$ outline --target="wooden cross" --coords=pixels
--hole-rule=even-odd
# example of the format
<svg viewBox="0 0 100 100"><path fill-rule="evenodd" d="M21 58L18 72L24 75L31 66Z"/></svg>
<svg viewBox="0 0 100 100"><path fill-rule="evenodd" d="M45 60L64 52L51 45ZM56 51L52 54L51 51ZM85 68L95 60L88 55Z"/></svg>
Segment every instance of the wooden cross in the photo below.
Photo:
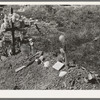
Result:
<svg viewBox="0 0 100 100"><path fill-rule="evenodd" d="M11 19L11 28L7 28L6 31L7 33L7 31L11 31L12 39L12 55L15 55L16 54L15 45L15 32L16 30L21 31L23 31L23 26L22 28L18 28L14 26L14 21L13 23ZM13 14L13 8L11 8L11 14ZM25 27L29 27L29 25L25 25Z"/></svg>
<svg viewBox="0 0 100 100"><path fill-rule="evenodd" d="M11 27L12 37L12 54L15 55L15 36L14 32L15 32L14 24L11 20L12 29ZM13 8L11 8L11 14L13 14Z"/></svg>

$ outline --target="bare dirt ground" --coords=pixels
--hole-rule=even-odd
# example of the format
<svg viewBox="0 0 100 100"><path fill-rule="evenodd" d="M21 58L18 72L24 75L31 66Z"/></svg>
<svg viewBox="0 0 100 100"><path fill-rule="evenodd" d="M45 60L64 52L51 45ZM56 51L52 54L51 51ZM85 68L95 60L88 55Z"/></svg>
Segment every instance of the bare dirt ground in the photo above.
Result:
<svg viewBox="0 0 100 100"><path fill-rule="evenodd" d="M87 77L88 74L87 71L82 70L80 67L78 67L70 68L68 71L66 67L65 67L62 69L61 70L67 71L67 73L64 77L60 78L59 75L59 71L56 70L52 68L53 64L55 63L57 58L53 57L52 56L52 60L49 54L48 57L46 59L50 61L50 66L47 68L43 67L43 64L38 65L35 61L32 65L31 65L23 69L16 73L15 70L16 68L20 67L29 61L27 60L25 60L25 56L22 56L21 53L17 55L7 59L6 61L0 62L0 89L6 90L4 89L17 90L15 89L22 90L41 90L51 90L49 89L55 90L64 89L62 90L71 89L99 89L99 83L95 83L89 82L87 83L83 81L84 77Z"/></svg>
<svg viewBox="0 0 100 100"><path fill-rule="evenodd" d="M88 82L84 81L84 78L87 78L89 70L90 71L95 71L98 75L100 72L100 39L94 42L92 41L95 37L99 37L100 29L100 22L99 24L100 16L100 7L98 6L84 6L74 10L59 6L59 7L55 6L56 8L56 12L51 16L47 10L45 6L38 6L40 7L39 9L37 5L37 9L35 12L34 9L34 5L33 10L29 9L23 14L28 18L31 17L34 19L40 19L43 17L45 20L38 23L42 33L44 33L48 36L47 39L45 37L40 39L39 37L38 41L34 41L35 45L35 49L38 50L44 51L47 56L46 55L46 60L50 62L50 66L47 68L43 67L43 64L38 65L36 62L29 66L16 73L15 70L16 69L29 62L24 56L20 53L14 56L8 57L6 61L0 61L0 89L5 90L57 90L76 90L80 90L88 89L86 90L100 89L100 79L97 80L93 79L94 80ZM67 71L67 73L63 78L59 77L59 71L56 70L51 67L56 63L57 59L57 57L56 57L51 54L48 53L53 52L58 52L61 45L58 40L59 36L63 33L65 33L68 41L68 45L67 45L69 49L68 52L68 59L71 60L76 60L76 65L77 63L78 67L74 67L67 70L67 67L62 68L61 70ZM37 32L38 37L40 35L35 26L34 27L32 26L31 28L27 29L27 33L32 37L33 35L34 37ZM51 25L52 20L55 22L54 25ZM46 19L50 23L47 25ZM39 14L37 10L41 10L41 14L39 11ZM86 68L86 70L83 70L82 67ZM45 14L50 15L48 16L44 16ZM44 11L44 14L42 14L42 11ZM55 25L58 24L58 26ZM62 15L64 16L59 16ZM47 19L44 18L46 17ZM49 42L47 41L50 40Z"/></svg>

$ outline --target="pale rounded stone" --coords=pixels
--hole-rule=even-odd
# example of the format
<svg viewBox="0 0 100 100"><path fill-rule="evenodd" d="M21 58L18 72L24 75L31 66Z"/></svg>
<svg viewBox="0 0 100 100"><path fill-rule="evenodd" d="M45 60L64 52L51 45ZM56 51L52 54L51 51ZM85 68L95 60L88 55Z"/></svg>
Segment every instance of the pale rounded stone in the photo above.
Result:
<svg viewBox="0 0 100 100"><path fill-rule="evenodd" d="M48 61L44 62L44 67L49 67L50 63L51 62Z"/></svg>
<svg viewBox="0 0 100 100"><path fill-rule="evenodd" d="M65 42L65 38L64 35L60 35L59 38L59 42L60 40L63 44Z"/></svg>
<svg viewBox="0 0 100 100"><path fill-rule="evenodd" d="M44 56L41 56L39 58L42 62L44 58Z"/></svg>
<svg viewBox="0 0 100 100"><path fill-rule="evenodd" d="M4 56L1 56L1 60L4 61L8 58Z"/></svg>
<svg viewBox="0 0 100 100"><path fill-rule="evenodd" d="M90 72L88 75L88 79L91 80L93 79L92 74Z"/></svg>
<svg viewBox="0 0 100 100"><path fill-rule="evenodd" d="M66 71L62 71L59 73L59 77L62 77L66 75L68 73Z"/></svg>

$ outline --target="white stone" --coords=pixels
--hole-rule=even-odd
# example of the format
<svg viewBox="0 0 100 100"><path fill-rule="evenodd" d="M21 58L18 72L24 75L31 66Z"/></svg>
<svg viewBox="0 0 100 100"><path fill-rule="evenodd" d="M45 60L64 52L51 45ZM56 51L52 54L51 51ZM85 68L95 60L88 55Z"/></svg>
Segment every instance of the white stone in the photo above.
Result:
<svg viewBox="0 0 100 100"><path fill-rule="evenodd" d="M65 41L65 36L64 35L60 35L59 38L59 42L60 40L63 44Z"/></svg>
<svg viewBox="0 0 100 100"><path fill-rule="evenodd" d="M96 74L95 74L96 77L100 75Z"/></svg>
<svg viewBox="0 0 100 100"><path fill-rule="evenodd" d="M44 67L49 67L50 63L51 62L48 61L44 62Z"/></svg>
<svg viewBox="0 0 100 100"><path fill-rule="evenodd" d="M39 58L42 62L44 58L44 56L41 56Z"/></svg>
<svg viewBox="0 0 100 100"><path fill-rule="evenodd" d="M62 77L66 75L68 73L66 71L62 71L59 73L59 77Z"/></svg>
<svg viewBox="0 0 100 100"><path fill-rule="evenodd" d="M54 69L59 70L64 66L64 64L58 61L53 65L53 67Z"/></svg>
<svg viewBox="0 0 100 100"><path fill-rule="evenodd" d="M88 79L91 80L93 79L91 78L93 78L91 73L88 74Z"/></svg>
<svg viewBox="0 0 100 100"><path fill-rule="evenodd" d="M1 60L4 61L8 58L4 56L1 56Z"/></svg>
<svg viewBox="0 0 100 100"><path fill-rule="evenodd" d="M35 62L38 62L38 59L35 59Z"/></svg>

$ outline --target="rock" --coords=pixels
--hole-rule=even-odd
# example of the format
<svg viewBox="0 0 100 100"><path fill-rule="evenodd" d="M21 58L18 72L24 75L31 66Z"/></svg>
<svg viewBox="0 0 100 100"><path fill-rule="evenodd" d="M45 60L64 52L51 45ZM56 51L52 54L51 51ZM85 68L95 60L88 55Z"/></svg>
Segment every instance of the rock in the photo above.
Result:
<svg viewBox="0 0 100 100"><path fill-rule="evenodd" d="M1 56L1 60L4 61L8 58L4 56Z"/></svg>
<svg viewBox="0 0 100 100"><path fill-rule="evenodd" d="M64 67L64 64L58 61L53 65L53 67L54 69L59 70L63 67Z"/></svg>
<svg viewBox="0 0 100 100"><path fill-rule="evenodd" d="M35 62L39 61L37 60L39 59L35 59Z"/></svg>
<svg viewBox="0 0 100 100"><path fill-rule="evenodd" d="M40 56L39 58L42 62L44 60L44 56Z"/></svg>
<svg viewBox="0 0 100 100"><path fill-rule="evenodd" d="M59 38L59 42L60 40L63 44L65 41L65 36L64 35L60 35Z"/></svg>
<svg viewBox="0 0 100 100"><path fill-rule="evenodd" d="M48 61L44 62L44 67L49 67L50 63L51 62Z"/></svg>
<svg viewBox="0 0 100 100"><path fill-rule="evenodd" d="M59 73L59 77L62 77L66 75L68 73L66 71L62 71Z"/></svg>
<svg viewBox="0 0 100 100"><path fill-rule="evenodd" d="M100 75L96 74L94 75L97 77Z"/></svg>
<svg viewBox="0 0 100 100"><path fill-rule="evenodd" d="M91 73L89 73L88 76L88 80L92 80L93 78Z"/></svg>

